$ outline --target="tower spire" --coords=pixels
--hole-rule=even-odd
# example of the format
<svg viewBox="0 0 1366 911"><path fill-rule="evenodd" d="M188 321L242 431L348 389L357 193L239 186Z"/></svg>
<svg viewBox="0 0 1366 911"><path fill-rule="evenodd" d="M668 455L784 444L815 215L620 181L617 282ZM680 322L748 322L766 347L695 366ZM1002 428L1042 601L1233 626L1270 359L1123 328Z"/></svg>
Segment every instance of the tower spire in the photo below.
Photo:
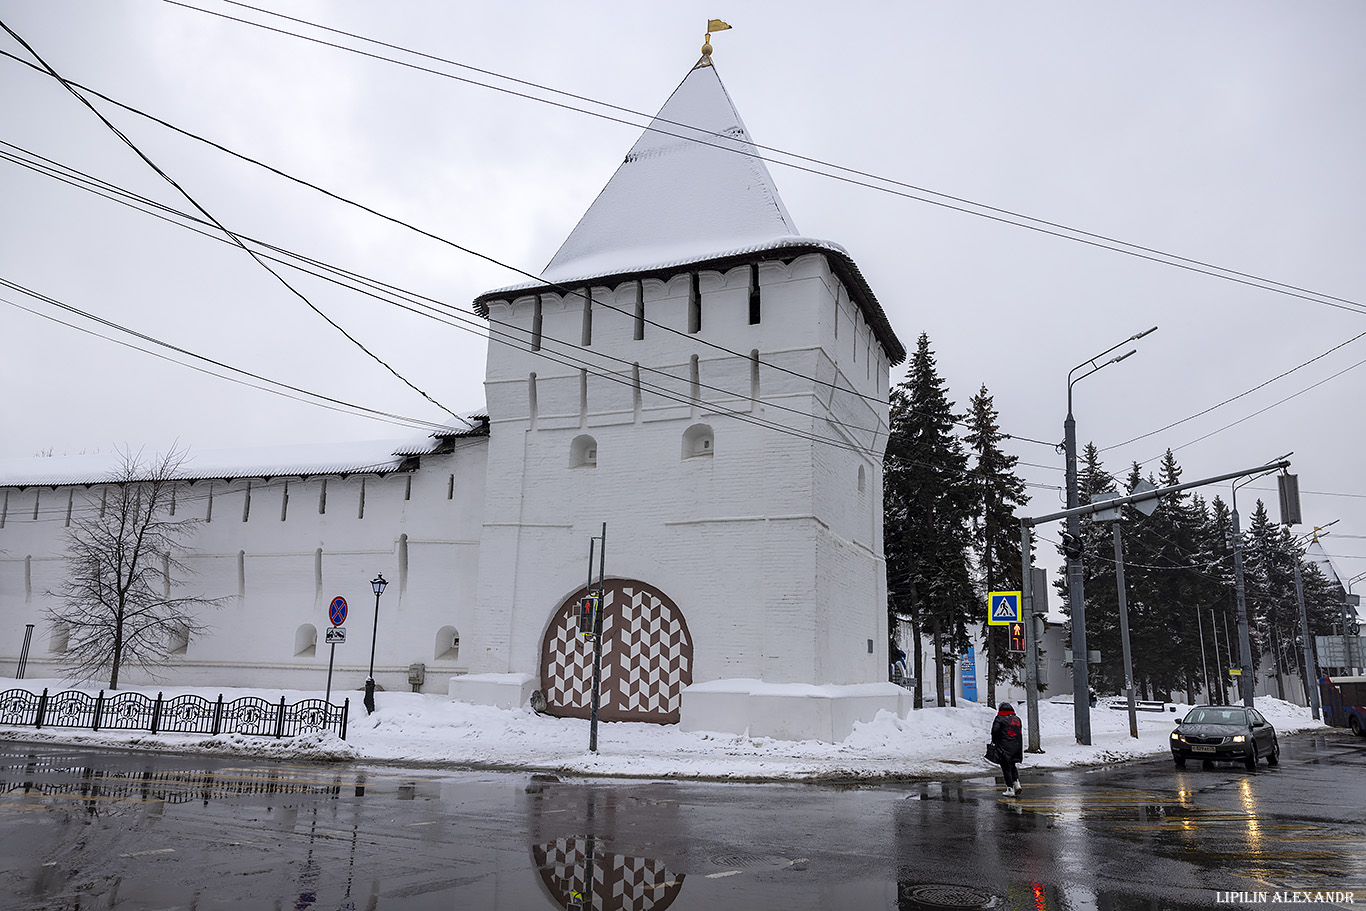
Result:
<svg viewBox="0 0 1366 911"><path fill-rule="evenodd" d="M695 67L707 66L711 66L711 56L713 49L710 41L712 32L730 29L730 25L723 21L718 19L709 19L707 27L707 32L704 39L704 43L701 49L702 56Z"/></svg>

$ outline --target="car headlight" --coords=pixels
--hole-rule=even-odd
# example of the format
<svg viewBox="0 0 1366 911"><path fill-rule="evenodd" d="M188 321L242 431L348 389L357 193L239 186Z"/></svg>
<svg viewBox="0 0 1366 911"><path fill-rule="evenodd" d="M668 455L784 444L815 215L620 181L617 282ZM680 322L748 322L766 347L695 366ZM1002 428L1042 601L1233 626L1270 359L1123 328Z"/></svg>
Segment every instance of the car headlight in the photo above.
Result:
<svg viewBox="0 0 1366 911"><path fill-rule="evenodd" d="M1234 743L1243 743L1246 739L1246 735L1235 735L1230 739Z"/></svg>
<svg viewBox="0 0 1366 911"><path fill-rule="evenodd" d="M1173 731L1170 736L1172 740L1180 740L1182 739L1178 732Z"/></svg>

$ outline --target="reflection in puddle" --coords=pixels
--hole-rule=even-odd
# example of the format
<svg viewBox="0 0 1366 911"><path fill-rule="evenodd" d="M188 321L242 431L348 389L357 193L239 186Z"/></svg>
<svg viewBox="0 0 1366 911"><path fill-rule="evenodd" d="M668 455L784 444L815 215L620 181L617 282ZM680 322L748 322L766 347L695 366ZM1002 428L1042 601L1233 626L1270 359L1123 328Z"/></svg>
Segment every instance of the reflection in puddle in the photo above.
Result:
<svg viewBox="0 0 1366 911"><path fill-rule="evenodd" d="M535 776L525 792L530 795L531 859L545 894L556 907L570 909L662 911L671 905L680 893L685 875L673 872L665 861L634 852L606 850L614 835L647 820L650 827L677 828L677 804L670 800L640 800L611 787L563 786L552 776Z"/></svg>
<svg viewBox="0 0 1366 911"><path fill-rule="evenodd" d="M680 892L684 876L673 872L660 860L601 851L593 836L568 836L532 846L532 857L542 881L556 907L571 909L594 909L598 911L618 911L622 909L639 909L643 911L662 911L671 905Z"/></svg>

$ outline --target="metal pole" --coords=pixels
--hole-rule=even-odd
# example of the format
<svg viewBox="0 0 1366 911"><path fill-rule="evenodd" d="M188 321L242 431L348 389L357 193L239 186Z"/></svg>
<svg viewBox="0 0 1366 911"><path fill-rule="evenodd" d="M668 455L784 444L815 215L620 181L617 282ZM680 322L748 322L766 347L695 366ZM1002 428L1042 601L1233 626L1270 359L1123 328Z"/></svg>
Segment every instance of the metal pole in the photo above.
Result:
<svg viewBox="0 0 1366 911"><path fill-rule="evenodd" d="M1030 526L1022 520L1021 524L1022 586L1023 615L1025 622L1026 649L1025 658L1025 676L1028 753L1042 753L1038 715L1038 689L1037 672L1038 644L1034 628L1034 622L1031 548L1030 543Z"/></svg>
<svg viewBox="0 0 1366 911"><path fill-rule="evenodd" d="M1226 704L1227 698L1224 670L1221 660L1218 641L1218 628L1214 608L1211 607L1212 636L1216 658L1216 676L1212 682L1218 687L1221 702Z"/></svg>
<svg viewBox="0 0 1366 911"><path fill-rule="evenodd" d="M606 522L603 522L601 539L602 545L599 551L599 599L594 624L594 656L590 722L590 752L596 752L597 748L600 699L603 618L605 611L605 574Z"/></svg>
<svg viewBox="0 0 1366 911"><path fill-rule="evenodd" d="M1312 653L1310 633L1307 620L1307 611L1303 590L1300 560L1297 555L1294 564L1294 576L1300 620L1303 654L1302 675L1313 718L1316 721L1320 719L1320 702L1318 690L1318 669Z"/></svg>
<svg viewBox="0 0 1366 911"><path fill-rule="evenodd" d="M1197 614L1198 633L1200 641L1202 660L1202 666L1204 685L1207 695L1210 690L1213 682L1209 676L1205 645L1203 637L1203 625L1200 610L1197 606L1196 614ZM1195 695L1187 693L1188 697Z"/></svg>
<svg viewBox="0 0 1366 911"><path fill-rule="evenodd" d="M1245 590L1242 545L1239 516L1236 504L1236 485L1234 483L1232 497L1232 523L1234 558L1236 600L1238 611L1237 624L1240 642L1240 690L1243 703L1248 708L1254 707L1251 652L1250 648L1249 627Z"/></svg>
<svg viewBox="0 0 1366 911"><path fill-rule="evenodd" d="M328 672L325 700L330 706L330 693L332 682L336 643L334 641L330 646L329 668Z"/></svg>
<svg viewBox="0 0 1366 911"><path fill-rule="evenodd" d="M1230 665L1233 659L1232 655L1231 642L1228 629L1226 612L1222 617L1225 639L1225 654ZM1229 704L1227 698L1227 691L1225 704Z"/></svg>
<svg viewBox="0 0 1366 911"><path fill-rule="evenodd" d="M368 714L372 714L375 709L374 693L375 687L373 672L378 619L381 591L375 591L375 613L372 631L372 645L370 657L369 674L366 684L364 703Z"/></svg>
<svg viewBox="0 0 1366 911"><path fill-rule="evenodd" d="M1346 665L1343 669L1346 676L1354 675L1356 670L1353 653L1352 638L1349 634L1349 616L1347 603L1344 599L1340 604L1343 642L1344 661ZM1348 594L1352 594L1351 585L1355 580L1349 580L1347 587Z"/></svg>
<svg viewBox="0 0 1366 911"><path fill-rule="evenodd" d="M30 649L31 639L35 624L30 623L26 625L24 640L20 656L16 673L16 679L23 679L25 674L26 666Z"/></svg>
<svg viewBox="0 0 1366 911"><path fill-rule="evenodd" d="M1091 742L1089 707L1089 677L1088 673L1083 568L1080 555L1074 556L1075 550L1065 551L1069 597L1073 665L1074 725L1077 742L1088 746ZM1064 423L1065 437L1067 509L1075 509L1079 504L1077 469L1075 422L1071 406L1071 388L1069 384L1068 397L1068 412ZM1071 514L1066 520L1066 526L1073 548L1080 547L1080 516Z"/></svg>
<svg viewBox="0 0 1366 911"><path fill-rule="evenodd" d="M1117 584L1121 639L1130 732L1131 737L1138 739L1138 732L1131 660L1127 602L1122 544L1122 532L1120 522L1115 520L1112 528Z"/></svg>

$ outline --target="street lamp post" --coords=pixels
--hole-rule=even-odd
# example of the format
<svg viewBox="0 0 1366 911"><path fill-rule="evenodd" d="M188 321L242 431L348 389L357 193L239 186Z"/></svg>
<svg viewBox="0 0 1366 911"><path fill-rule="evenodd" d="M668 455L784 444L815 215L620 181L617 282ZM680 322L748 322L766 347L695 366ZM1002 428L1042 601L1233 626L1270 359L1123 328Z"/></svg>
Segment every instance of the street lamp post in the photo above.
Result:
<svg viewBox="0 0 1366 911"><path fill-rule="evenodd" d="M1088 666L1086 644L1083 569L1080 550L1080 515L1069 515L1066 520L1067 542L1065 550L1072 632L1074 715L1075 734L1078 742L1087 746L1091 743ZM1067 509L1079 507L1075 420L1073 415L1072 390L1076 383L1109 365L1117 363L1136 353L1136 348L1098 364L1099 360L1131 341L1136 341L1156 330L1156 326L1130 337L1069 370L1067 381L1067 412L1064 425L1064 441L1066 464ZM1073 376L1088 367L1082 374Z"/></svg>
<svg viewBox="0 0 1366 911"><path fill-rule="evenodd" d="M1301 566L1301 555L1295 554L1294 577L1301 632L1303 662L1302 667L1302 678L1306 691L1306 698L1311 707L1312 717L1317 722L1320 718L1320 702L1318 690L1318 667L1313 652L1303 588ZM1320 531L1340 521L1336 519L1323 526L1316 526L1311 534L1305 537L1317 542Z"/></svg>
<svg viewBox="0 0 1366 911"><path fill-rule="evenodd" d="M368 715L375 711L374 692L375 688L374 669L375 643L376 643L380 598L388 583L380 572L371 582L376 601L374 623L372 630L372 645L370 657L369 673L366 683L364 702Z"/></svg>
<svg viewBox="0 0 1366 911"><path fill-rule="evenodd" d="M1232 507L1231 512L1237 615L1237 626L1240 645L1240 662L1239 681L1241 697L1244 705L1250 708L1254 705L1251 655L1244 575L1242 543L1239 514L1236 501L1236 492L1240 484L1250 483L1254 477L1234 481L1231 486Z"/></svg>
<svg viewBox="0 0 1366 911"><path fill-rule="evenodd" d="M1343 637L1344 659L1347 663L1346 671L1349 675L1354 673L1356 668L1351 638L1349 638L1349 629L1348 602L1343 600L1341 610L1341 617ZM1366 577L1366 571L1349 579L1346 584L1346 588L1349 595L1353 594L1352 587L1354 583Z"/></svg>

